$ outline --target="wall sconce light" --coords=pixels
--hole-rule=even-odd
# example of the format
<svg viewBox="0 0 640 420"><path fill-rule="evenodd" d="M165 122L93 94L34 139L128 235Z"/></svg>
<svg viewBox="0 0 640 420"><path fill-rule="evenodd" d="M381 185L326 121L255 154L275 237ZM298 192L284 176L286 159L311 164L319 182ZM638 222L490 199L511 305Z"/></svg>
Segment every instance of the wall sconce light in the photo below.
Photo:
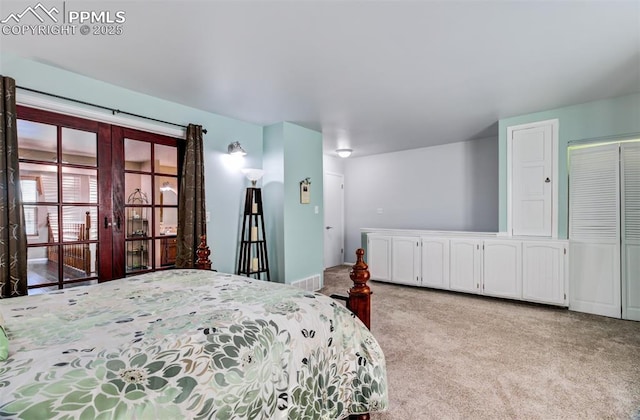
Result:
<svg viewBox="0 0 640 420"><path fill-rule="evenodd" d="M346 158L350 156L352 153L352 149L349 149L346 148L342 149L337 149L336 151L338 155L342 158Z"/></svg>
<svg viewBox="0 0 640 420"><path fill-rule="evenodd" d="M231 155L235 155L244 156L248 153L243 149L238 141L236 141L231 143L228 146L228 153Z"/></svg>

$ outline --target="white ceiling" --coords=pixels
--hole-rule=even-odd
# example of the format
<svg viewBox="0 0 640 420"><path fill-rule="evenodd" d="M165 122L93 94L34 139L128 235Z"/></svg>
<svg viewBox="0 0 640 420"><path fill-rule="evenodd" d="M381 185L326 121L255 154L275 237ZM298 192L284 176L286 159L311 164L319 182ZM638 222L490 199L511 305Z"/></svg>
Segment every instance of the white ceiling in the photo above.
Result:
<svg viewBox="0 0 640 420"><path fill-rule="evenodd" d="M123 36L0 36L3 50L133 90L230 117L265 125L286 120L323 132L325 153L340 147L351 147L357 156L428 146L497 135L497 119L640 91L640 1L394 1L378 2L334 1L267 1L213 2L194 1L66 2L67 9L79 5L94 10L126 11ZM2 16L29 3L3 2Z"/></svg>

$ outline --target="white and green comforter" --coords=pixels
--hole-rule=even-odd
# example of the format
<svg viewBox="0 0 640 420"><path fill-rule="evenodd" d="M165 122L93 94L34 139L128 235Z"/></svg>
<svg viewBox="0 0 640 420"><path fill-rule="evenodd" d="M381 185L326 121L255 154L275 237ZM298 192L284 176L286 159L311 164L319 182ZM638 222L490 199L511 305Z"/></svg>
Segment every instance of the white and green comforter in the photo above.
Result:
<svg viewBox="0 0 640 420"><path fill-rule="evenodd" d="M384 356L378 344L368 330L343 307L327 297L287 286L206 271L172 270L147 274L93 286L72 288L48 294L0 300L0 311L4 316L10 345L9 358L0 364L0 416L28 419L112 419L119 418L154 419L246 418L255 419L339 419L351 413L373 412L386 409L388 402Z"/></svg>

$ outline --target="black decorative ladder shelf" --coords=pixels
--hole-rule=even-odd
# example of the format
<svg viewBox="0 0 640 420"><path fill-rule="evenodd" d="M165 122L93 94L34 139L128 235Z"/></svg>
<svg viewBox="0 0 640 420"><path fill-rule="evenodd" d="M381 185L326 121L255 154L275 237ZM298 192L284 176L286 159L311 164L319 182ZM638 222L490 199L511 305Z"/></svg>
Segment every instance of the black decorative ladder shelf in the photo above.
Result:
<svg viewBox="0 0 640 420"><path fill-rule="evenodd" d="M246 191L239 255L237 270L237 274L264 280L270 281L269 267L267 251L261 188L249 187Z"/></svg>

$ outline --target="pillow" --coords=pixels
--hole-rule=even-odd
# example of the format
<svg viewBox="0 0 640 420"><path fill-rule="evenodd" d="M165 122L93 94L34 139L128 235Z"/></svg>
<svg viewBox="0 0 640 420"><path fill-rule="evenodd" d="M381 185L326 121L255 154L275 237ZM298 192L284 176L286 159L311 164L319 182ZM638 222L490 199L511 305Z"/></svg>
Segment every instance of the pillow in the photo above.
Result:
<svg viewBox="0 0 640 420"><path fill-rule="evenodd" d="M9 349L9 345L8 338L6 332L4 328L4 320L0 312L0 361L5 361L8 357Z"/></svg>

